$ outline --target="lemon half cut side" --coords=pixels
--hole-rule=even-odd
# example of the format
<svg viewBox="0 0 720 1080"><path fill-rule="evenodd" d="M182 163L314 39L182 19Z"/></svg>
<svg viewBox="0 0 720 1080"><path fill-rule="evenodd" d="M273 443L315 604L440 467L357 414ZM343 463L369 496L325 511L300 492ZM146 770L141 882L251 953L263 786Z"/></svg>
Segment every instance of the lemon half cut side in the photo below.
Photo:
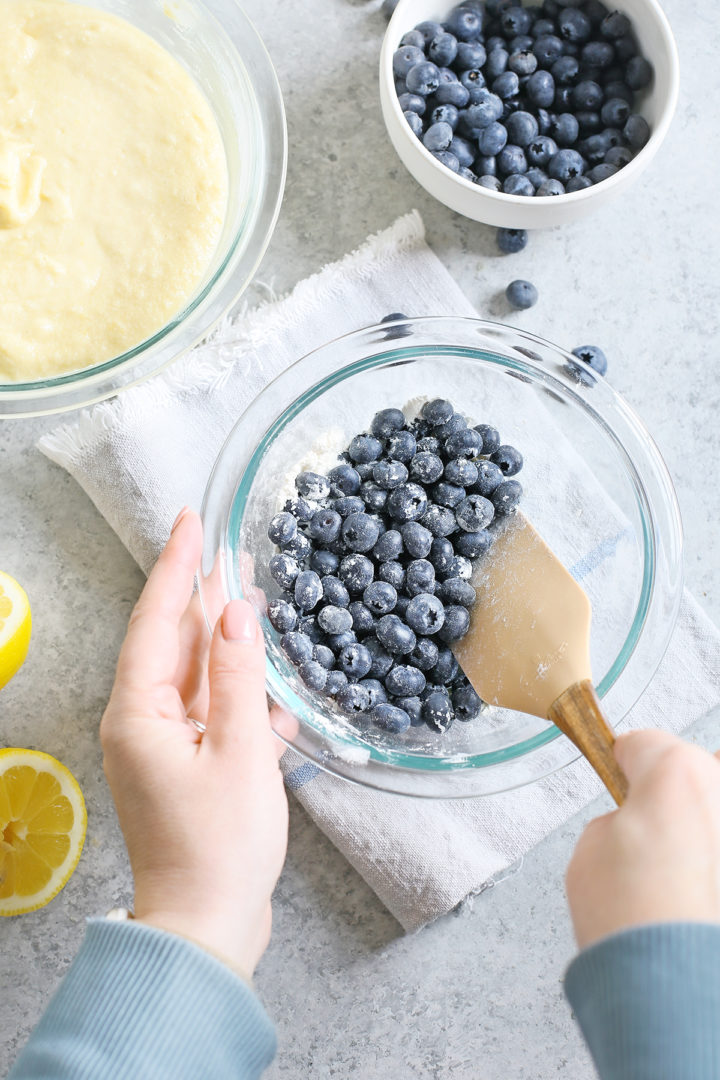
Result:
<svg viewBox="0 0 720 1080"><path fill-rule="evenodd" d="M49 755L38 751L11 748L0 750L0 916L10 916L30 912L46 905L66 884L76 867L84 844L87 820L84 798L76 780L65 766Z"/></svg>
<svg viewBox="0 0 720 1080"><path fill-rule="evenodd" d="M27 595L18 583L9 575L0 570L0 689L5 686L21 667L27 655L31 633L31 611Z"/></svg>

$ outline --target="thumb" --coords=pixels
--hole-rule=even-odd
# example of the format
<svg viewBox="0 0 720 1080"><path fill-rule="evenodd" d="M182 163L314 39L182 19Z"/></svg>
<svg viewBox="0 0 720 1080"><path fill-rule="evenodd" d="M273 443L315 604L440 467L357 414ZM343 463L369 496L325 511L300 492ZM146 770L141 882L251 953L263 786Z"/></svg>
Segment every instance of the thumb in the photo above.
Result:
<svg viewBox="0 0 720 1080"><path fill-rule="evenodd" d="M627 733L617 737L614 748L615 757L627 777L630 786L636 785L651 773L660 760L669 750L682 744L681 740L666 732L655 730L641 730Z"/></svg>
<svg viewBox="0 0 720 1080"><path fill-rule="evenodd" d="M207 729L204 739L224 749L244 749L262 733L262 737L269 737L270 731L265 686L265 652L263 639L252 605L247 600L235 600L228 603L216 625L210 649L208 668L210 694Z"/></svg>

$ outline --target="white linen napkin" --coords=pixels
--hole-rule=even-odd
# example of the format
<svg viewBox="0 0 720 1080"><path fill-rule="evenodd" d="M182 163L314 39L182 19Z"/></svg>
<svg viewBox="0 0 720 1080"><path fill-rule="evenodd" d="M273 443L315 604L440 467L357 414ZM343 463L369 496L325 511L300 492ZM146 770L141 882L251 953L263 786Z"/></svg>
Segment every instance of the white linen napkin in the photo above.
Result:
<svg viewBox="0 0 720 1080"><path fill-rule="evenodd" d="M359 250L297 285L290 295L223 324L210 339L156 378L86 411L39 440L41 450L75 477L145 571L150 569L182 504L199 508L211 468L229 430L257 393L289 364L328 340L381 319L386 313L477 315L425 241L422 221L415 211L368 240ZM286 783L326 835L338 846L406 930L414 930L453 908L468 895L481 891L540 840L597 796L602 786L586 763L580 760L559 773L523 789L481 799L442 801L403 798L357 787L324 772L290 750L282 758ZM656 676L627 721L633 727L662 727L677 733L720 702L720 633L686 592L674 637ZM604 588L603 541L591 551L576 552L576 572L589 592ZM622 542L622 518L609 515L607 543ZM558 551L568 563L572 552Z"/></svg>

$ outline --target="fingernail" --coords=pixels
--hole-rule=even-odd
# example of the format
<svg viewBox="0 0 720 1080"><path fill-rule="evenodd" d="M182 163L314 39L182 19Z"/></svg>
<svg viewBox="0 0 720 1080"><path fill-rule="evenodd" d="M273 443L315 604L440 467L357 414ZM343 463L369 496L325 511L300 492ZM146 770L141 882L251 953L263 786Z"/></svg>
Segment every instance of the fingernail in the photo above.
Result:
<svg viewBox="0 0 720 1080"><path fill-rule="evenodd" d="M186 505L181 510L175 520L173 524L171 529L171 533L174 532L180 523L190 510L190 507Z"/></svg>
<svg viewBox="0 0 720 1080"><path fill-rule="evenodd" d="M252 607L247 601L235 600L227 604L222 615L222 629L225 639L247 643L254 643L257 633L257 622Z"/></svg>

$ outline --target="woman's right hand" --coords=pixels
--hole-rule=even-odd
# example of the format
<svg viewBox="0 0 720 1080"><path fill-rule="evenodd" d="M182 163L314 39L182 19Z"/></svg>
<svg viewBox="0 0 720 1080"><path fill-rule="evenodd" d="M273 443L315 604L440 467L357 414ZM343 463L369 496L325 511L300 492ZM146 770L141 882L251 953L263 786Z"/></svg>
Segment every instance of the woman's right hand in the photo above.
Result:
<svg viewBox="0 0 720 1080"><path fill-rule="evenodd" d="M622 807L591 822L581 836L567 871L566 888L578 945L583 948L614 932L649 923L688 921L720 923L720 761L711 754L661 731L636 731L617 738L615 755L629 782L628 798Z"/></svg>

